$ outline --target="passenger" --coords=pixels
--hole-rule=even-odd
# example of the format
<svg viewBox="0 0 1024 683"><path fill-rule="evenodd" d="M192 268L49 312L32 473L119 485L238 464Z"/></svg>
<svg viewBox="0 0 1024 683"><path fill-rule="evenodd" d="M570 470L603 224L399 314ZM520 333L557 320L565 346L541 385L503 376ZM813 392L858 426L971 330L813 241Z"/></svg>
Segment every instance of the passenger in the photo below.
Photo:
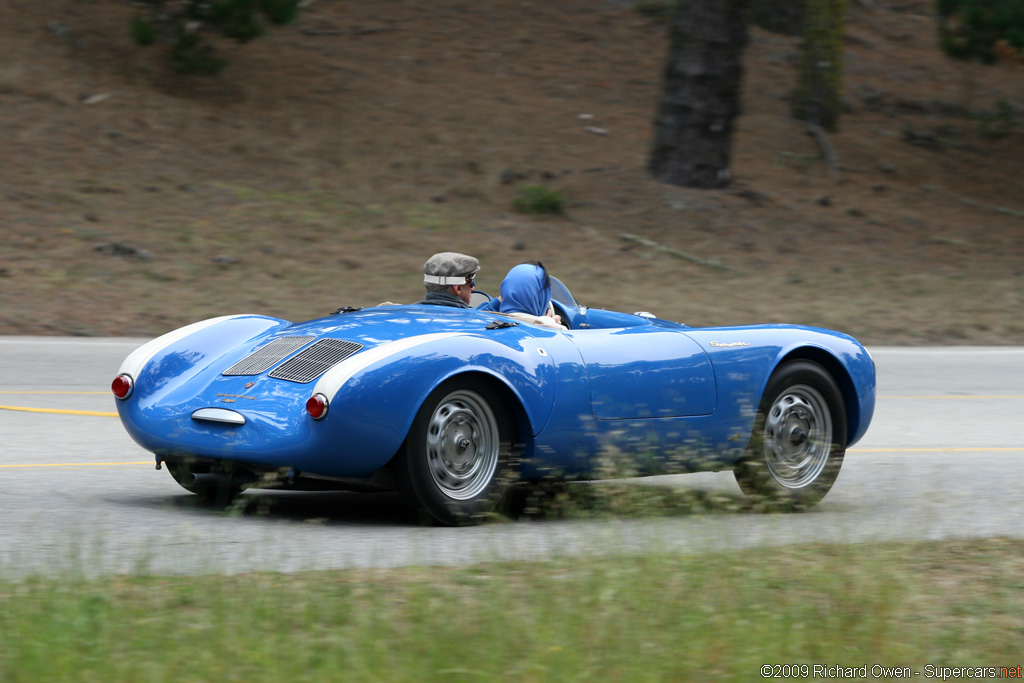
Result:
<svg viewBox="0 0 1024 683"><path fill-rule="evenodd" d="M469 303L475 286L475 276L480 268L479 261L474 257L454 252L442 252L434 255L427 260L423 267L426 298L418 303L463 308L471 308Z"/></svg>
<svg viewBox="0 0 1024 683"><path fill-rule="evenodd" d="M548 275L542 264L536 261L531 261L516 266L511 269L501 284L500 302L494 310L498 312L515 318L556 329L567 330L560 322L560 318L556 315L551 300L551 287Z"/></svg>

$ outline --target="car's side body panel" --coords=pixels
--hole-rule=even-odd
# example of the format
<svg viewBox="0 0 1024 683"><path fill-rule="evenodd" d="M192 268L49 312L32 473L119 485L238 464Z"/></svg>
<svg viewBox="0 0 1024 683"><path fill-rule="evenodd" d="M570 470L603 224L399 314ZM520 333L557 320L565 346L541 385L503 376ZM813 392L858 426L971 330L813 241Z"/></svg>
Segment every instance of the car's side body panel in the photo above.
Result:
<svg viewBox="0 0 1024 683"><path fill-rule="evenodd" d="M572 331L567 334L579 351L586 368L590 387L592 411L595 418L601 420L635 419L709 415L715 411L716 395L714 373L707 355L699 345L677 329L668 329L653 325L612 329L589 329Z"/></svg>
<svg viewBox="0 0 1024 683"><path fill-rule="evenodd" d="M745 452L763 391L774 369L788 360L805 359L824 364L844 388L849 424L847 446L862 438L873 413L875 394L874 365L866 350L851 337L831 331L792 325L775 325L711 328L689 328L655 320L645 327L636 326L617 330L584 330L567 333L577 346L602 341L613 345L622 332L635 331L620 338L631 341L624 347L636 348L634 339L648 330L653 338L660 338L659 325L689 340L705 352L713 370L713 385L702 392L701 399L707 401L714 397L713 411L707 414L648 418L602 419L596 410L589 413L579 410L580 397L557 404L549 428L535 439L527 464L526 476L537 477L585 474L595 469L595 456L603 455L628 461L612 465L612 469L642 473L690 471L730 467ZM642 403L650 400L644 385L626 381L616 401ZM575 387L587 376L561 364L557 367L560 376L577 372L569 378ZM679 378L680 384L693 386L692 377L684 373ZM581 343L580 339L596 332L591 342ZM607 458L598 467L607 468ZM608 348L602 351L611 355L614 351ZM622 352L627 358L633 351Z"/></svg>

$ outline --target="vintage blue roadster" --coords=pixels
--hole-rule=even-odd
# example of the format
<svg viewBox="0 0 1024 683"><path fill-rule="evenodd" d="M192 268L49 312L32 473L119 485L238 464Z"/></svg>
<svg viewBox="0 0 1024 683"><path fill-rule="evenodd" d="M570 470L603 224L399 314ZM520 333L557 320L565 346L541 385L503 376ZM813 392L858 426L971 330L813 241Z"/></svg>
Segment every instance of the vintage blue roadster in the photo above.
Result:
<svg viewBox="0 0 1024 683"><path fill-rule="evenodd" d="M628 314L584 307L553 277L553 302L568 330L551 329L490 312L425 305L391 305L342 311L300 324L261 315L232 315L194 323L142 345L124 361L112 385L120 418L130 435L188 491L223 500L247 488L398 490L426 516L446 525L474 523L499 510L513 488L541 481L731 469L745 494L775 508L800 509L815 505L836 481L846 448L862 438L873 416L876 368L868 352L853 338L833 331L792 325L693 328L644 313Z"/></svg>

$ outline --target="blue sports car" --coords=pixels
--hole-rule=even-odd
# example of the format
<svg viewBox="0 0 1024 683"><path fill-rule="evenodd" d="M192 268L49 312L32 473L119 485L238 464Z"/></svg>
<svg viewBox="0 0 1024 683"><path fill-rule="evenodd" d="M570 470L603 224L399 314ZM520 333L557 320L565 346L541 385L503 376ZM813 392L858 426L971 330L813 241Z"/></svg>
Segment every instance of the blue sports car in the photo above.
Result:
<svg viewBox="0 0 1024 683"><path fill-rule="evenodd" d="M223 500L246 488L399 490L414 507L441 524L473 524L500 509L514 487L538 481L731 469L745 494L775 508L800 509L815 505L836 481L846 448L865 435L875 407L875 365L865 348L851 337L829 330L790 325L695 328L643 314L592 309L579 304L561 282L551 277L553 303L567 330L550 329L492 312L425 305L391 305L339 311L327 317L299 323L258 315L232 315L194 323L142 345L124 361L112 385L120 418L129 434L188 491Z"/></svg>

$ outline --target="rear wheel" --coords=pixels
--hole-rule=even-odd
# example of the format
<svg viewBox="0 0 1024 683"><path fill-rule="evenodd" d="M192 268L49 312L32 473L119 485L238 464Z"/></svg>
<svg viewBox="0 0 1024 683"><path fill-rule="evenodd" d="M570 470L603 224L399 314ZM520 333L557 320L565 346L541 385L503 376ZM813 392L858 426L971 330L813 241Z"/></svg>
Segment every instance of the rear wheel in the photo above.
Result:
<svg viewBox="0 0 1024 683"><path fill-rule="evenodd" d="M779 367L769 380L757 414L749 447L734 471L737 482L748 497L770 509L784 510L807 509L819 502L831 488L839 473L845 451L847 424L844 402L837 384L828 372L814 362L794 361Z"/></svg>
<svg viewBox="0 0 1024 683"><path fill-rule="evenodd" d="M478 380L457 378L443 384L430 395L418 411L398 460L396 474L403 492L409 501L436 521L446 525L464 525L478 523L499 509L511 486L518 477L512 455L512 421L505 412L503 404L485 384Z"/></svg>

